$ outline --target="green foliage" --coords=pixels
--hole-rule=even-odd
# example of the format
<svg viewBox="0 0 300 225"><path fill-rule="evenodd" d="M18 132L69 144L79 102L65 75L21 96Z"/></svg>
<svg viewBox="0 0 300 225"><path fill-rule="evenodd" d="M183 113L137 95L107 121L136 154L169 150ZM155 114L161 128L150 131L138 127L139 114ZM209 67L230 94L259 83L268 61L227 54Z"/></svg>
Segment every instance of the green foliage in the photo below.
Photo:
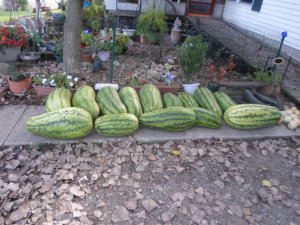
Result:
<svg viewBox="0 0 300 225"><path fill-rule="evenodd" d="M61 38L53 40L55 41L55 55L59 56L63 56L63 39Z"/></svg>
<svg viewBox="0 0 300 225"><path fill-rule="evenodd" d="M102 26L103 22L104 14L104 10L103 1L99 0L94 0L96 1L93 1L90 7L86 8L83 9L83 20L86 28L90 29L96 32L99 32Z"/></svg>
<svg viewBox="0 0 300 225"><path fill-rule="evenodd" d="M281 83L282 77L279 73L275 72L260 70L256 72L255 73L255 80L257 81L261 81L266 82L277 85Z"/></svg>
<svg viewBox="0 0 300 225"><path fill-rule="evenodd" d="M84 30L81 34L81 42L85 44L87 46L91 46L93 42L93 37L92 33L89 33L85 31Z"/></svg>
<svg viewBox="0 0 300 225"><path fill-rule="evenodd" d="M18 5L20 6L22 11L26 10L26 5L27 7L28 1L26 0L17 0Z"/></svg>
<svg viewBox="0 0 300 225"><path fill-rule="evenodd" d="M195 78L195 73L199 72L202 67L205 63L206 59L206 55L208 47L208 43L204 41L202 35L198 35L196 36L191 36L186 39L182 46L179 47L177 51L180 64L181 68L182 67L185 78L189 83L193 82Z"/></svg>
<svg viewBox="0 0 300 225"><path fill-rule="evenodd" d="M107 41L105 42L104 42L99 45L99 49L105 51L110 51L112 47L112 43Z"/></svg>
<svg viewBox="0 0 300 225"><path fill-rule="evenodd" d="M145 35L145 36L148 40L150 39L157 38L157 33L161 34L159 35L160 37L165 33L168 31L167 20L165 13L162 10L150 9L138 17L137 26L137 33Z"/></svg>
<svg viewBox="0 0 300 225"><path fill-rule="evenodd" d="M17 82L18 82L26 79L30 77L29 73L20 73L15 66L10 66L8 70L10 79L12 80L10 81Z"/></svg>

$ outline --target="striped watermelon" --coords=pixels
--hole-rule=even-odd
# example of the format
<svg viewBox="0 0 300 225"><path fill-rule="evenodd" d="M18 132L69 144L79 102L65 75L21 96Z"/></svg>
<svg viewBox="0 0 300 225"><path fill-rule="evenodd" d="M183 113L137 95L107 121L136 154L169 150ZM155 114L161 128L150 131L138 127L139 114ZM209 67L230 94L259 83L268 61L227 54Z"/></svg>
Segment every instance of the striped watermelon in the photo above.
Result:
<svg viewBox="0 0 300 225"><path fill-rule="evenodd" d="M29 118L26 124L26 128L32 133L36 135L43 136L51 138L66 139L74 139L81 138L89 134L93 127L93 121L91 115L85 110L81 108L75 107L69 107L65 108L59 109L58 110Z"/></svg>
<svg viewBox="0 0 300 225"><path fill-rule="evenodd" d="M136 90L131 87L124 87L120 90L119 95L120 97L127 110L127 112L136 116L137 117L139 117L142 113L142 109L139 97L136 91Z"/></svg>
<svg viewBox="0 0 300 225"><path fill-rule="evenodd" d="M203 108L198 107L196 108L192 108L196 116L196 120L195 125L197 126L211 128L220 128L222 123L222 119L215 114L215 113Z"/></svg>
<svg viewBox="0 0 300 225"><path fill-rule="evenodd" d="M143 110L144 113L149 112L155 111L163 108L163 103L161 97L160 91L159 90L155 85L151 84L144 84L139 93L139 95L141 103Z"/></svg>
<svg viewBox="0 0 300 225"><path fill-rule="evenodd" d="M184 107L191 108L198 107L198 105L196 101L193 96L185 92L180 92L178 95L178 97L181 101Z"/></svg>
<svg viewBox="0 0 300 225"><path fill-rule="evenodd" d="M45 104L45 108L46 112L51 112L60 109L68 107L71 107L71 104L72 94L70 90L63 87L58 87L60 88L55 88L49 95L47 99Z"/></svg>
<svg viewBox="0 0 300 225"><path fill-rule="evenodd" d="M204 87L201 87L197 89L194 94L194 97L200 107L207 109L210 111L214 112L215 114L221 118L222 118L223 114L222 110L219 105L214 95L208 88Z"/></svg>
<svg viewBox="0 0 300 225"><path fill-rule="evenodd" d="M165 93L163 96L163 104L165 108L177 106L182 107L183 105L180 99L175 95L171 93Z"/></svg>
<svg viewBox="0 0 300 225"><path fill-rule="evenodd" d="M84 86L79 87L74 95L72 99L72 105L75 107L79 107L84 109L88 111L91 115L94 121L99 115L100 111L99 106L97 103L95 99L95 92L93 88L87 85L82 85Z"/></svg>
<svg viewBox="0 0 300 225"><path fill-rule="evenodd" d="M168 107L170 108L166 108L152 112L145 113L141 115L140 119L140 123L146 126L153 128L159 128L168 131L172 131L172 132L185 130L191 127L195 122L196 117L195 114L192 109L181 107Z"/></svg>
<svg viewBox="0 0 300 225"><path fill-rule="evenodd" d="M95 122L95 128L96 132L102 135L109 136L125 136L129 135L133 133L138 129L139 121L137 117L132 114L126 113L120 113L122 114L117 114L105 115L98 118Z"/></svg>
<svg viewBox="0 0 300 225"><path fill-rule="evenodd" d="M218 91L214 93L216 99L218 103L223 111L224 112L230 107L234 105L236 105L236 103L225 93L221 91Z"/></svg>
<svg viewBox="0 0 300 225"><path fill-rule="evenodd" d="M225 111L224 116L224 120L226 124L234 128L239 129L253 129L260 128L277 124L281 117L281 113L276 107L256 104L243 104L239 105L236 105L229 108Z"/></svg>
<svg viewBox="0 0 300 225"><path fill-rule="evenodd" d="M99 105L100 108L103 115L115 114L122 113L126 113L126 108L123 104L119 96L117 90L112 87L108 86L99 90L99 91L96 97L96 100Z"/></svg>

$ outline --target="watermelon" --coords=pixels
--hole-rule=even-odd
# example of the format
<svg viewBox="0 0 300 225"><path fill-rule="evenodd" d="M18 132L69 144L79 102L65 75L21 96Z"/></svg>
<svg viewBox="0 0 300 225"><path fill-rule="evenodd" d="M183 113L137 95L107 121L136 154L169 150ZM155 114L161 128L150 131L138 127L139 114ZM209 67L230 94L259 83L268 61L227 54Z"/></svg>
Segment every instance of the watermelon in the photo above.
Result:
<svg viewBox="0 0 300 225"><path fill-rule="evenodd" d="M180 99L175 95L171 93L165 93L163 96L163 104L165 108L177 106L182 107L183 105Z"/></svg>
<svg viewBox="0 0 300 225"><path fill-rule="evenodd" d="M182 103L184 107L191 108L198 107L198 105L196 101L193 96L185 92L180 92L178 95L178 97Z"/></svg>
<svg viewBox="0 0 300 225"><path fill-rule="evenodd" d="M45 108L46 112L51 112L60 109L68 107L71 107L71 104L72 94L70 90L65 88L66 87L58 87L60 88L55 88L49 95L47 99L45 104Z"/></svg>
<svg viewBox="0 0 300 225"><path fill-rule="evenodd" d="M195 123L196 117L196 116L192 109L181 107L170 107L151 112L145 113L141 115L140 119L140 123L151 128L159 128L163 130L175 132L178 131L182 131L187 129L191 127Z"/></svg>
<svg viewBox="0 0 300 225"><path fill-rule="evenodd" d="M163 103L161 97L160 91L159 90L155 85L151 84L144 84L139 93L139 95L141 103L143 110L144 113L151 112L158 110L163 108Z"/></svg>
<svg viewBox="0 0 300 225"><path fill-rule="evenodd" d="M72 105L75 107L79 107L84 109L90 113L94 121L99 115L100 111L100 110L99 106L96 101L95 98L95 92L93 88L87 85L82 85L84 86L79 87L74 95L72 99Z"/></svg>
<svg viewBox="0 0 300 225"><path fill-rule="evenodd" d="M100 108L103 115L115 114L122 113L127 113L126 108L122 102L118 94L117 90L112 87L108 86L99 90L99 91L97 95L96 100L99 105Z"/></svg>
<svg viewBox="0 0 300 225"><path fill-rule="evenodd" d="M139 117L142 113L142 109L139 97L136 91L136 90L131 87L124 87L120 90L119 95L120 97L127 110L127 112L136 116L137 117Z"/></svg>
<svg viewBox="0 0 300 225"><path fill-rule="evenodd" d="M75 107L68 107L66 108L59 109L55 111L46 113L36 116L29 118L26 123L26 128L32 133L36 135L52 138L65 139L74 139L81 138L89 134L93 127L93 120L90 114L85 110L81 108Z"/></svg>
<svg viewBox="0 0 300 225"><path fill-rule="evenodd" d="M137 117L135 115L127 113L123 113L119 114L115 114L105 115L98 118L95 122L95 128L96 132L102 135L109 136L125 136L129 135L133 133L137 130L139 125L139 121Z"/></svg>
<svg viewBox="0 0 300 225"><path fill-rule="evenodd" d="M234 128L239 129L255 129L270 126L277 124L281 117L281 113L276 107L264 105L254 104L242 104L240 105L236 105L229 108L225 111L224 116L224 120L226 124Z"/></svg>
<svg viewBox="0 0 300 225"><path fill-rule="evenodd" d="M215 114L215 113L203 108L198 107L196 108L192 108L196 116L196 120L195 125L197 126L211 128L220 128L222 123L222 119Z"/></svg>
<svg viewBox="0 0 300 225"><path fill-rule="evenodd" d="M236 105L236 103L225 93L221 91L218 91L214 93L216 99L219 105L223 111L224 112L230 107L234 105Z"/></svg>
<svg viewBox="0 0 300 225"><path fill-rule="evenodd" d="M201 87L197 89L194 94L194 97L200 107L203 108L208 109L208 110L213 112L218 116L221 118L222 118L223 114L222 110L219 105L214 95L208 88L204 87Z"/></svg>

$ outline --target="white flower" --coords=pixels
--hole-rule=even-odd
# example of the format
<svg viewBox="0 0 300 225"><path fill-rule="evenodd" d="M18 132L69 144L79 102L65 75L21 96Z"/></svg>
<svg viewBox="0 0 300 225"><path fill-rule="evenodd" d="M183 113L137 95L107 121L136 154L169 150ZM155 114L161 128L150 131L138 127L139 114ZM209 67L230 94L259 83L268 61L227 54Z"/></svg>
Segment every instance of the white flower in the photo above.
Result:
<svg viewBox="0 0 300 225"><path fill-rule="evenodd" d="M73 82L69 82L69 86L72 87L73 87L74 83L73 85Z"/></svg>
<svg viewBox="0 0 300 225"><path fill-rule="evenodd" d="M52 86L56 86L56 84L53 78L50 82L51 87Z"/></svg>
<svg viewBox="0 0 300 225"><path fill-rule="evenodd" d="M71 77L73 76L69 75L68 74L67 79L71 80L73 78Z"/></svg>
<svg viewBox="0 0 300 225"><path fill-rule="evenodd" d="M42 81L42 84L46 84L47 80L45 77Z"/></svg>
<svg viewBox="0 0 300 225"><path fill-rule="evenodd" d="M79 78L77 77L75 77L74 80L74 82L78 82Z"/></svg>
<svg viewBox="0 0 300 225"><path fill-rule="evenodd" d="M192 43L188 44L193 47L193 44Z"/></svg>

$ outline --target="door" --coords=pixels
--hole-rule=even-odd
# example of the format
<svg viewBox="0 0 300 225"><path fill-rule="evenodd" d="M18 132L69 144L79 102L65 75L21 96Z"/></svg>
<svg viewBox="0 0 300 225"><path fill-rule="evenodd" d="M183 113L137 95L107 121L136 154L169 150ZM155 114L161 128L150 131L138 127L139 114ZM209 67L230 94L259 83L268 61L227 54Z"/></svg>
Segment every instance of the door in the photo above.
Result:
<svg viewBox="0 0 300 225"><path fill-rule="evenodd" d="M187 5L187 9L186 14L189 15L193 16L197 16L201 15L208 16L212 15L213 11L216 1L217 0L189 0Z"/></svg>

